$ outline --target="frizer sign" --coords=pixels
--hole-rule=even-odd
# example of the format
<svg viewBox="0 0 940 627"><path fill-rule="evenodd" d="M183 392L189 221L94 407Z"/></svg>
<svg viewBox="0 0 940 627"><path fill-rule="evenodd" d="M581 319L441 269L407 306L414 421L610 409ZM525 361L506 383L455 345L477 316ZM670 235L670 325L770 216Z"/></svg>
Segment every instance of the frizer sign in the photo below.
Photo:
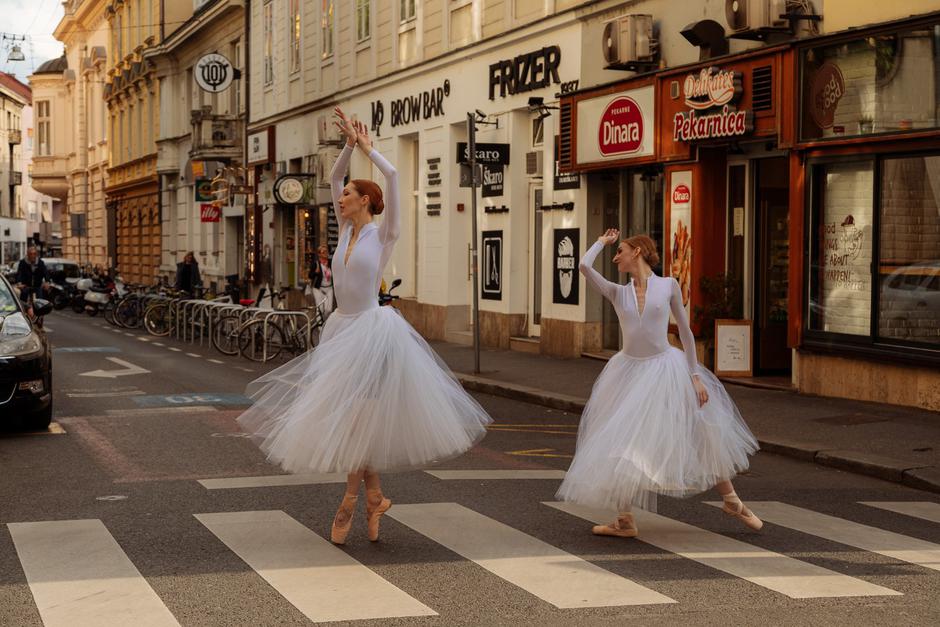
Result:
<svg viewBox="0 0 940 627"><path fill-rule="evenodd" d="M196 82L202 89L211 93L222 92L230 86L235 76L235 71L230 61L222 54L211 53L200 58L195 67L194 74Z"/></svg>

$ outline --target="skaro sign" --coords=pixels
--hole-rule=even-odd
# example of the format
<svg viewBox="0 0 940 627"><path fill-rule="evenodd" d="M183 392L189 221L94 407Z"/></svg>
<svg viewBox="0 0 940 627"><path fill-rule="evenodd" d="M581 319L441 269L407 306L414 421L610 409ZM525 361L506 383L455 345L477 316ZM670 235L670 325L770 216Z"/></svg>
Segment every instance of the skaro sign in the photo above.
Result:
<svg viewBox="0 0 940 627"><path fill-rule="evenodd" d="M200 58L194 69L194 77L198 85L204 90L211 93L218 93L227 89L235 78L236 71L229 60L221 54L211 53Z"/></svg>

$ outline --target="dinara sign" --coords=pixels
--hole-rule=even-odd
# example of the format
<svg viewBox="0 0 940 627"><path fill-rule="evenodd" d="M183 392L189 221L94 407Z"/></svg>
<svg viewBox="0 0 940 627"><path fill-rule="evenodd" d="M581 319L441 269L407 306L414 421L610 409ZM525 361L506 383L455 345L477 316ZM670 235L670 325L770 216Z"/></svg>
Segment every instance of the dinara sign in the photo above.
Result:
<svg viewBox="0 0 940 627"><path fill-rule="evenodd" d="M691 195L689 187L684 184L680 184L674 189L672 200L673 204L685 204L691 202Z"/></svg>
<svg viewBox="0 0 940 627"><path fill-rule="evenodd" d="M690 110L677 112L674 118L674 141L691 141L742 135L751 131L751 112L737 110L733 104L742 94L742 76L740 72L724 71L712 67L686 77L683 85L684 101Z"/></svg>
<svg viewBox="0 0 940 627"><path fill-rule="evenodd" d="M641 108L631 97L621 96L610 102L602 114L598 131L598 144L601 154L606 156L635 153L641 148L643 139L644 129Z"/></svg>

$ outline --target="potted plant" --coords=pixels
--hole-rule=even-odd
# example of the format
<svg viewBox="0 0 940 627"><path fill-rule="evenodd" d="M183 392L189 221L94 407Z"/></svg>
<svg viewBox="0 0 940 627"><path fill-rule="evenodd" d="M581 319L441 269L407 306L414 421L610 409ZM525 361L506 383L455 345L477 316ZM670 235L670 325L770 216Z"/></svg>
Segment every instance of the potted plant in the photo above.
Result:
<svg viewBox="0 0 940 627"><path fill-rule="evenodd" d="M694 305L693 310L693 318L700 328L699 337L703 341L705 350L705 366L713 370L714 364L714 336L715 320L724 319L742 319L739 278L722 273L713 276L703 276L698 283L704 300L704 305Z"/></svg>

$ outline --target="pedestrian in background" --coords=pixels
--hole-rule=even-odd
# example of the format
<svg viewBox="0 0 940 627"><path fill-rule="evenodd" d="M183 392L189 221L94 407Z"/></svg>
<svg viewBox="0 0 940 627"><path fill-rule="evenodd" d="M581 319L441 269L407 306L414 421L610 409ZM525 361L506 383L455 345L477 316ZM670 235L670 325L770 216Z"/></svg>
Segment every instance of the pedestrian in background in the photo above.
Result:
<svg viewBox="0 0 940 627"><path fill-rule="evenodd" d="M316 304L326 317L334 308L333 297L333 274L326 244L318 247L318 255L311 265L308 279L310 290Z"/></svg>
<svg viewBox="0 0 940 627"><path fill-rule="evenodd" d="M185 292L191 295L195 295L195 288L202 286L198 263L195 259L194 253L191 251L184 256L184 260L177 264L177 270L174 288Z"/></svg>
<svg viewBox="0 0 940 627"><path fill-rule="evenodd" d="M16 283L20 291L20 300L27 306L29 317L33 316L32 302L36 295L41 295L43 285L49 278L45 265L39 256L36 246L30 246L27 250L26 258L20 260L17 268Z"/></svg>

